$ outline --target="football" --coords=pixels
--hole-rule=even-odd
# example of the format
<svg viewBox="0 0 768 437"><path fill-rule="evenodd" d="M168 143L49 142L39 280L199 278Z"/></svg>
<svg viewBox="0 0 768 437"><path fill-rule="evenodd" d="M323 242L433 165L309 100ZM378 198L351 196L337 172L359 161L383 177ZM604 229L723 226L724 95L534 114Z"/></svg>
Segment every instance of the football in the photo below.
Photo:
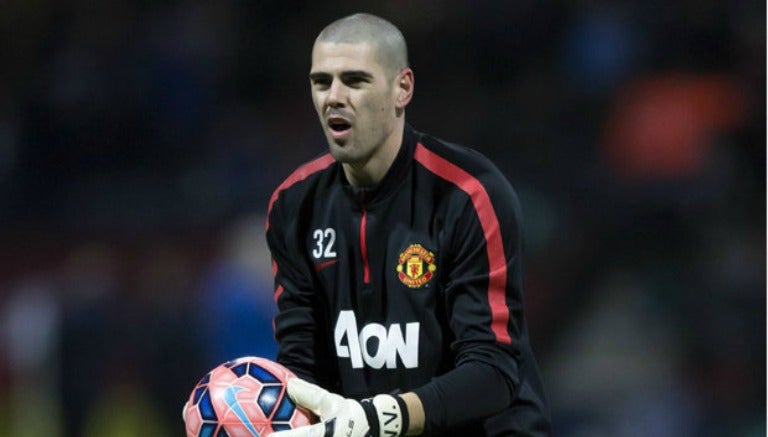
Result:
<svg viewBox="0 0 768 437"><path fill-rule="evenodd" d="M291 429L311 423L311 413L297 407L286 394L286 380L294 374L282 365L267 359L258 357L241 357L222 364L213 369L197 383L184 407L183 412L187 437L262 437L272 432Z"/></svg>

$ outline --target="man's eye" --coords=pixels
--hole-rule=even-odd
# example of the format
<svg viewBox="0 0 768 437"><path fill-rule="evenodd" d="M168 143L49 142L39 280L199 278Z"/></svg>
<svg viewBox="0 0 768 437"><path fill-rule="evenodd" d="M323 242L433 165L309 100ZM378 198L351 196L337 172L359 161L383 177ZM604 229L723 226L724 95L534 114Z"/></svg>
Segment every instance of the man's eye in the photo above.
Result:
<svg viewBox="0 0 768 437"><path fill-rule="evenodd" d="M354 77L350 78L349 78L344 81L345 85L346 85L353 88L357 88L361 86L362 86L365 81L363 78Z"/></svg>
<svg viewBox="0 0 768 437"><path fill-rule="evenodd" d="M320 80L314 80L312 85L316 88L321 89L326 89L330 87L330 81L326 80L318 79Z"/></svg>

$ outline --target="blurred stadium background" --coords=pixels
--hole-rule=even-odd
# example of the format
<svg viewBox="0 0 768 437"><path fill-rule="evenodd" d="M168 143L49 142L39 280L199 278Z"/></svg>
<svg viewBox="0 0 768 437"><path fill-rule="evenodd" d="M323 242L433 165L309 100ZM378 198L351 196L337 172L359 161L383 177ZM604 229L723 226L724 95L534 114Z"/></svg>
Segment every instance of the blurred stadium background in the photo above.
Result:
<svg viewBox="0 0 768 437"><path fill-rule="evenodd" d="M407 117L419 129L477 148L497 163L519 191L526 218L526 304L534 349L538 354L553 409L556 436L765 436L766 390L766 247L765 2L755 1L457 1L265 2L10 0L0 8L0 424L0 436L182 436L181 407L195 381L216 364L239 355L273 356L271 274L262 236L268 195L295 166L326 149L310 100L307 77L312 39L329 21L357 10L380 14L399 25L408 39L418 86Z"/></svg>

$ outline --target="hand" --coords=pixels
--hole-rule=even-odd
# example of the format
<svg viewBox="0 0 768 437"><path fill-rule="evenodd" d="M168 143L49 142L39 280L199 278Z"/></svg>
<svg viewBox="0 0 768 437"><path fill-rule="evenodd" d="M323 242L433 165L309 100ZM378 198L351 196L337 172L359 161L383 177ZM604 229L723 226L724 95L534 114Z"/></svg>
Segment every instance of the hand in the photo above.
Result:
<svg viewBox="0 0 768 437"><path fill-rule="evenodd" d="M287 385L287 392L290 398L298 405L311 411L320 418L320 422L291 430L274 433L269 436L273 437L394 437L405 435L408 425L407 409L403 401L395 396L387 395L378 395L373 398L358 402L327 391L320 387L295 377L288 380Z"/></svg>

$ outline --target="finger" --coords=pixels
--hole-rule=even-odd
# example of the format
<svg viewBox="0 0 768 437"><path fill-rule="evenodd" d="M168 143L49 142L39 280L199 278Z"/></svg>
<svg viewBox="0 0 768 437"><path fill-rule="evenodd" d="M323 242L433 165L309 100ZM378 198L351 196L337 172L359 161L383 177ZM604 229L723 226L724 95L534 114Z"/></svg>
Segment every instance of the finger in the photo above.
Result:
<svg viewBox="0 0 768 437"><path fill-rule="evenodd" d="M297 404L308 409L317 415L322 419L335 412L336 408L335 395L316 385L303 380L299 378L290 378L287 383L287 392L291 399Z"/></svg>
<svg viewBox="0 0 768 437"><path fill-rule="evenodd" d="M304 426L290 430L276 432L269 434L269 437L322 437L326 434L326 430L325 423L321 422L316 424Z"/></svg>

